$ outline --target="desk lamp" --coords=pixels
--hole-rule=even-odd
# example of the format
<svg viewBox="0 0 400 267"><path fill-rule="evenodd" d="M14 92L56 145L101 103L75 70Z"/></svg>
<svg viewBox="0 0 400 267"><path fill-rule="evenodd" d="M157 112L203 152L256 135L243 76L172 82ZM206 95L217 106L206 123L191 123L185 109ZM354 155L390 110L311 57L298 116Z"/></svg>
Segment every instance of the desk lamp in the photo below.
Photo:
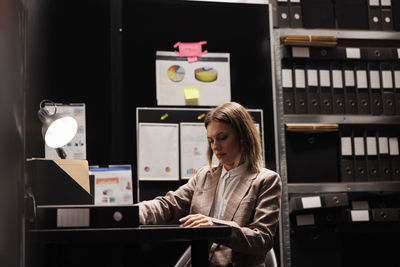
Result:
<svg viewBox="0 0 400 267"><path fill-rule="evenodd" d="M38 116L42 123L42 136L49 147L56 149L58 156L62 159L66 159L66 153L62 147L70 142L74 137L77 131L77 121L72 117L68 115L64 114L57 113L57 108L55 103L49 100L42 100L40 103L40 108L38 112ZM48 109L44 108L46 103L51 103L54 107L54 112L51 114Z"/></svg>

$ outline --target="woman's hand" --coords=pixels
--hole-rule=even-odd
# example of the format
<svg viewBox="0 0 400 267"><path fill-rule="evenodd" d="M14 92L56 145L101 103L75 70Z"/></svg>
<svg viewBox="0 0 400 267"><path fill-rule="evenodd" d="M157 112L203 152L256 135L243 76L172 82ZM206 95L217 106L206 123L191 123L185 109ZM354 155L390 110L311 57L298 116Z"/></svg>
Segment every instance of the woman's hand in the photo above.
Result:
<svg viewBox="0 0 400 267"><path fill-rule="evenodd" d="M179 221L183 227L193 227L208 226L212 226L213 224L213 223L210 217L200 214L190 214L180 219Z"/></svg>

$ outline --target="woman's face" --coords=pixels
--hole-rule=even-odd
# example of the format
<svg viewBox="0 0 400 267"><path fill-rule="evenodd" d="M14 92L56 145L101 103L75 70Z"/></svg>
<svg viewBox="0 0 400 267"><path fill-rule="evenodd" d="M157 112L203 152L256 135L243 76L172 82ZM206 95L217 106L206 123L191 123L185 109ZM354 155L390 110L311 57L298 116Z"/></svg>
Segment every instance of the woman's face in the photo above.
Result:
<svg viewBox="0 0 400 267"><path fill-rule="evenodd" d="M219 160L221 164L225 167L225 169L229 170L235 167L235 162L238 162L240 155L240 146L238 138L232 128L229 124L216 121L211 121L207 127L207 136L209 144L213 152Z"/></svg>

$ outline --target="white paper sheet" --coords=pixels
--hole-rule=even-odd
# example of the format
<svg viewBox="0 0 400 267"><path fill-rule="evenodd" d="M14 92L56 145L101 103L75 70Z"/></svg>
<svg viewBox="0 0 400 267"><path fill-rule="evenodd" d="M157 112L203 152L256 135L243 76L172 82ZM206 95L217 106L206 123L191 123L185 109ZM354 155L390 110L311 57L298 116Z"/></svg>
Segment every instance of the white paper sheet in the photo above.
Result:
<svg viewBox="0 0 400 267"><path fill-rule="evenodd" d="M360 48L346 48L346 57L348 58L352 58L356 59L360 58L361 55Z"/></svg>
<svg viewBox="0 0 400 267"><path fill-rule="evenodd" d="M295 84L296 88L305 88L305 71L302 69L295 69Z"/></svg>
<svg viewBox="0 0 400 267"><path fill-rule="evenodd" d="M215 106L231 101L230 80L230 57L229 53L208 53L202 56L198 57L198 61L190 63L184 58L178 57L174 52L162 51L156 51L156 81L157 105L178 105L180 106L189 105ZM216 73L216 80L201 81L196 78L195 70L205 68ZM188 87L196 87L199 95L198 99L188 102L185 98L184 90ZM169 71L172 66L179 66L179 74L178 70L172 71L172 75L176 72L176 76L172 77ZM205 62L201 60L206 59Z"/></svg>
<svg viewBox="0 0 400 267"><path fill-rule="evenodd" d="M383 70L382 73L382 84L383 88L393 88L393 82L392 75L392 71L388 70Z"/></svg>
<svg viewBox="0 0 400 267"><path fill-rule="evenodd" d="M208 141L207 140L207 133L203 123L180 123L181 149L181 179L188 179L194 175L201 167L208 165L207 156ZM218 165L218 159L214 157L213 160L213 165Z"/></svg>
<svg viewBox="0 0 400 267"><path fill-rule="evenodd" d="M341 137L341 155L344 156L351 156L352 154L352 148L351 141L351 137Z"/></svg>
<svg viewBox="0 0 400 267"><path fill-rule="evenodd" d="M380 76L379 71L375 70L371 70L370 72L369 70L370 77L369 75L370 79L370 87L374 89L376 89L380 88Z"/></svg>
<svg viewBox="0 0 400 267"><path fill-rule="evenodd" d="M292 47L292 55L293 57L308 58L310 57L309 47Z"/></svg>
<svg viewBox="0 0 400 267"><path fill-rule="evenodd" d="M283 88L291 88L293 87L292 76L292 69L282 69L282 84Z"/></svg>
<svg viewBox="0 0 400 267"><path fill-rule="evenodd" d="M333 84L333 88L343 88L343 84L342 71L340 70L333 70L332 73Z"/></svg>
<svg viewBox="0 0 400 267"><path fill-rule="evenodd" d="M354 137L354 147L355 155L358 156L365 155L364 144L364 138L362 137Z"/></svg>
<svg viewBox="0 0 400 267"><path fill-rule="evenodd" d="M366 137L367 147L367 155L377 155L377 148L376 137Z"/></svg>
<svg viewBox="0 0 400 267"><path fill-rule="evenodd" d="M329 70L319 70L320 79L320 83L321 87L329 87L331 86L330 79L330 74Z"/></svg>
<svg viewBox="0 0 400 267"><path fill-rule="evenodd" d="M179 124L171 124L163 123L165 124L149 123L139 123L138 136L138 160L139 164L138 169L139 180L179 180L179 142L178 138L179 134Z"/></svg>
<svg viewBox="0 0 400 267"><path fill-rule="evenodd" d="M308 86L316 86L320 85L318 83L318 71L315 69L309 69L307 70Z"/></svg>
<svg viewBox="0 0 400 267"><path fill-rule="evenodd" d="M365 89L368 88L367 79L367 74L366 70L358 70L356 71L357 83L357 88Z"/></svg>
<svg viewBox="0 0 400 267"><path fill-rule="evenodd" d="M345 86L352 87L356 86L355 85L354 71L352 70L345 70Z"/></svg>

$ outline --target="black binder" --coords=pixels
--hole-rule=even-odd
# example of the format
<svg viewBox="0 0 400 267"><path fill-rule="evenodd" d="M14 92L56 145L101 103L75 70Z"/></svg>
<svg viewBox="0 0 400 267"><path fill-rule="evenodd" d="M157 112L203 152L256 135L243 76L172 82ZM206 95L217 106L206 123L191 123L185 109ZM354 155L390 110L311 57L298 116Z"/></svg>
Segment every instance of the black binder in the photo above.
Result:
<svg viewBox="0 0 400 267"><path fill-rule="evenodd" d="M287 114L294 114L295 112L294 106L295 108L294 90L293 73L292 66L291 62L283 60L282 63L282 84L284 103L284 113Z"/></svg>
<svg viewBox="0 0 400 267"><path fill-rule="evenodd" d="M371 113L374 115L378 115L383 113L383 106L382 95L381 84L380 67L378 62L374 61L369 61L368 63L368 67L369 85L370 89L371 109Z"/></svg>
<svg viewBox="0 0 400 267"><path fill-rule="evenodd" d="M290 27L290 17L288 0L281 0L277 1L277 16L278 26L283 28Z"/></svg>
<svg viewBox="0 0 400 267"><path fill-rule="evenodd" d="M75 180L53 160L39 159L35 159L27 162L28 174L28 183L34 196L37 205L65 205L88 204L94 204L94 199L90 191L90 183L88 179L89 187L87 192L76 180ZM75 160L57 160L61 162L72 162Z"/></svg>
<svg viewBox="0 0 400 267"><path fill-rule="evenodd" d="M346 114L357 114L358 112L357 102L356 89L355 77L354 66L351 62L345 62L343 65L344 78L345 94L345 108Z"/></svg>
<svg viewBox="0 0 400 267"><path fill-rule="evenodd" d="M351 131L341 131L340 134L340 161L341 181L344 182L353 182L354 180L354 167L353 152L352 139L352 135Z"/></svg>
<svg viewBox="0 0 400 267"><path fill-rule="evenodd" d="M379 48L373 47L375 48L367 48L367 59L370 60L392 60L393 58L393 49L391 48Z"/></svg>
<svg viewBox="0 0 400 267"><path fill-rule="evenodd" d="M324 132L320 133L306 132L287 132L286 135L287 160L288 172L288 182L339 182L339 176L337 167L338 163L337 154L338 156L338 146L337 142L338 136L338 132Z"/></svg>
<svg viewBox="0 0 400 267"><path fill-rule="evenodd" d="M379 171L378 148L377 150L378 143L377 142L376 132L374 131L367 131L366 141L367 163L368 177L368 181L379 181L380 174Z"/></svg>
<svg viewBox="0 0 400 267"><path fill-rule="evenodd" d="M396 114L400 114L400 63L395 62L394 64L393 62L393 73L394 83L395 91L394 89L395 94L395 98Z"/></svg>
<svg viewBox="0 0 400 267"><path fill-rule="evenodd" d="M382 21L381 22L382 26L382 30L386 31L393 30L393 20L392 11L391 0L381 0L381 17Z"/></svg>
<svg viewBox="0 0 400 267"><path fill-rule="evenodd" d="M393 82L393 77L392 66L391 62L386 61L382 61L380 64L381 75L382 85L382 95L383 109L383 113L386 115L392 115L396 113L394 85Z"/></svg>
<svg viewBox="0 0 400 267"><path fill-rule="evenodd" d="M332 60L343 57L342 50L337 47L311 47L309 48L310 52L310 58L315 59Z"/></svg>
<svg viewBox="0 0 400 267"><path fill-rule="evenodd" d="M319 114L320 112L320 105L319 94L318 89L319 91L318 69L318 65L313 62L309 61L310 62L306 62L306 66L307 88L307 99L308 109L307 109L309 114Z"/></svg>
<svg viewBox="0 0 400 267"><path fill-rule="evenodd" d="M378 132L378 141L379 159L380 179L382 181L387 181L391 180L391 168L389 152L389 144L388 133L382 130Z"/></svg>
<svg viewBox="0 0 400 267"><path fill-rule="evenodd" d="M369 29L372 30L380 30L382 29L381 16L381 10L379 0L369 0L368 9L369 25Z"/></svg>
<svg viewBox="0 0 400 267"><path fill-rule="evenodd" d="M371 114L370 105L370 100L368 87L367 68L366 63L362 62L363 61L358 61L355 65L356 86L357 90L356 91L357 99L358 113L361 114Z"/></svg>
<svg viewBox="0 0 400 267"><path fill-rule="evenodd" d="M354 134L353 140L354 148L354 156L355 177L355 181L358 182L367 181L368 179L367 166L365 150L365 146L364 135L362 131L356 131Z"/></svg>
<svg viewBox="0 0 400 267"><path fill-rule="evenodd" d="M393 26L394 30L399 31L400 31L400 0L393 0L391 1L392 6L393 22Z"/></svg>
<svg viewBox="0 0 400 267"><path fill-rule="evenodd" d="M336 28L335 21L333 2L330 0L302 0L303 24L304 28L329 28L333 29Z"/></svg>
<svg viewBox="0 0 400 267"><path fill-rule="evenodd" d="M400 164L399 145L399 138L395 133L391 133L393 134L389 137L389 152L391 164L391 168L392 180L400 181Z"/></svg>
<svg viewBox="0 0 400 267"><path fill-rule="evenodd" d="M331 82L330 67L329 63L321 62L320 61L319 68L319 82L320 86L319 89L320 105L321 113L324 114L332 114L333 111L332 106L332 91Z"/></svg>
<svg viewBox="0 0 400 267"><path fill-rule="evenodd" d="M300 61L297 61L293 63L294 74L295 76L295 90L294 94L295 102L295 113L298 114L306 114L307 112L307 107L306 88L306 84L305 69L304 62Z"/></svg>
<svg viewBox="0 0 400 267"><path fill-rule="evenodd" d="M345 100L344 96L345 96L344 92L343 75L341 63L337 61L332 61L331 64L331 70L330 75L331 73L332 87L332 92L333 96L332 101L333 113L336 114L341 114L345 113Z"/></svg>
<svg viewBox="0 0 400 267"><path fill-rule="evenodd" d="M339 29L358 29L365 30L369 29L368 18L368 13L367 2L364 0L351 0L353 1L345 0L336 0L335 9L336 17Z"/></svg>
<svg viewBox="0 0 400 267"><path fill-rule="evenodd" d="M290 13L290 26L293 28L299 28L303 27L303 15L301 7L301 0L298 0L298 2L290 1L289 7Z"/></svg>

